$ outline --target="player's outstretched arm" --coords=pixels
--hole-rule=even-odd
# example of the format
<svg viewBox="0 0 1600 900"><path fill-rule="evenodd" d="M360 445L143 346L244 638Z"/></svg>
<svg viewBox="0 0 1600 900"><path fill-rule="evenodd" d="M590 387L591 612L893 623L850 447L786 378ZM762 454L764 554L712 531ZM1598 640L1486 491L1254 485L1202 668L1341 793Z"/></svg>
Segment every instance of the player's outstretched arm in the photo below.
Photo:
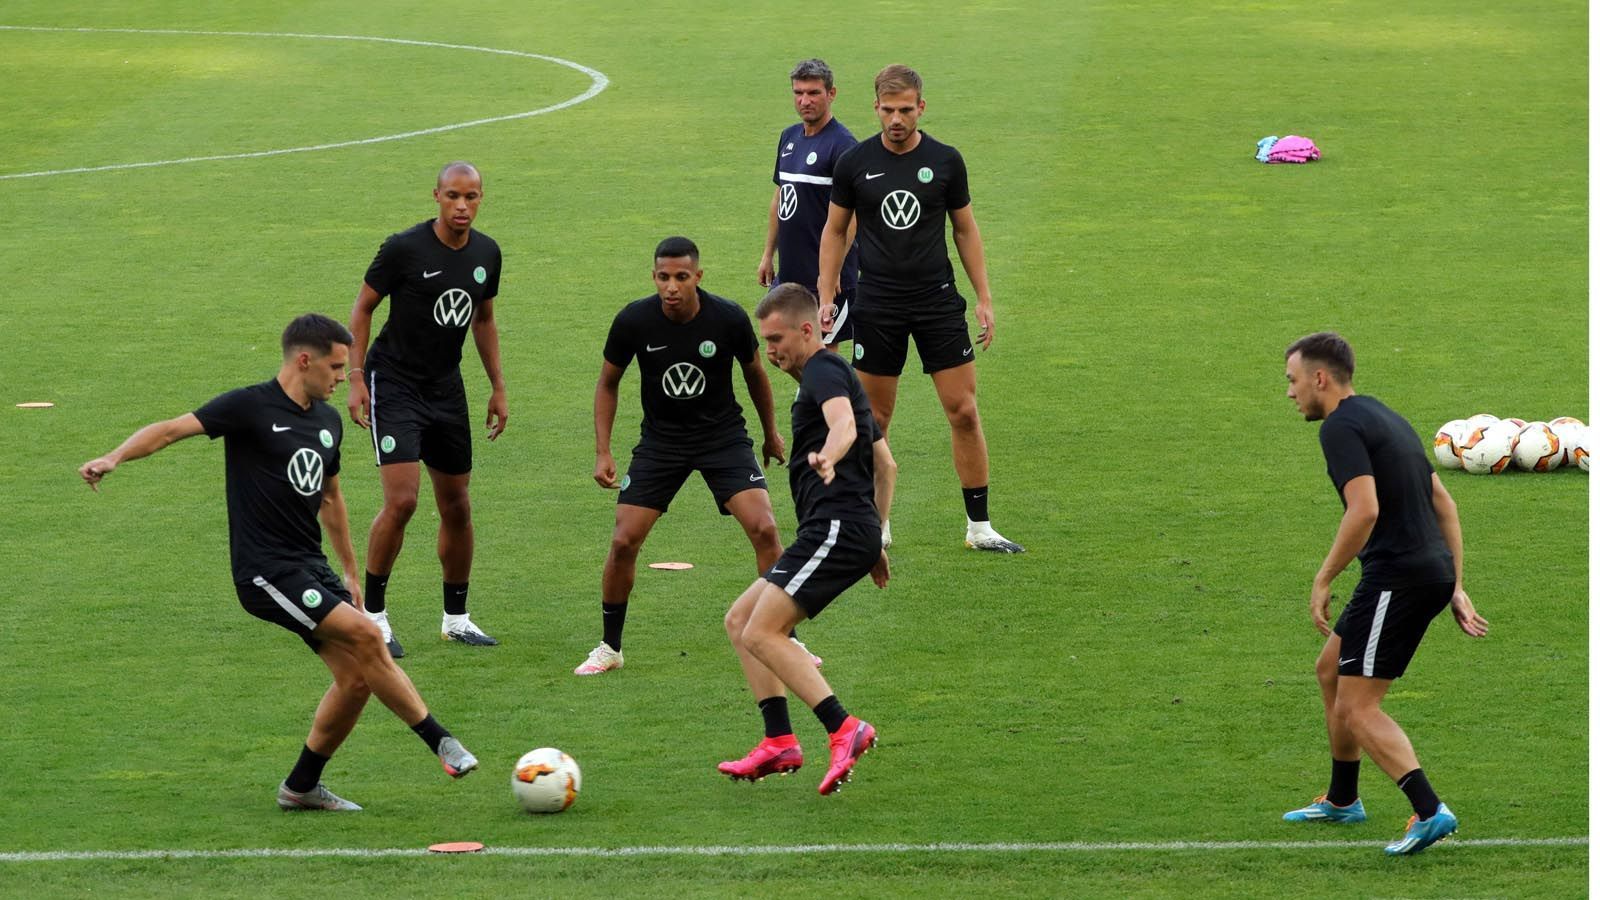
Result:
<svg viewBox="0 0 1600 900"><path fill-rule="evenodd" d="M110 453L84 463L78 470L80 475L93 490L98 491L98 483L121 463L146 457L179 440L203 433L204 429L199 420L192 412L175 418L147 425L135 432Z"/></svg>
<svg viewBox="0 0 1600 900"><path fill-rule="evenodd" d="M762 459L764 467L774 460L781 464L785 459L785 442L776 424L773 398L770 384L759 353L747 361L740 364L747 388L759 417L763 431Z"/></svg>
<svg viewBox="0 0 1600 900"><path fill-rule="evenodd" d="M488 298L477 305L472 326L473 338L491 387L486 424L489 440L494 441L505 429L509 415L506 391L502 373L497 326L493 314L493 298Z"/></svg>
<svg viewBox="0 0 1600 900"><path fill-rule="evenodd" d="M825 332L831 331L835 300L838 290L842 265L848 248L847 237L854 211L830 201L828 218L823 227L820 238L819 255L818 295L821 306L821 326Z"/></svg>
<svg viewBox="0 0 1600 900"><path fill-rule="evenodd" d="M334 474L324 481L319 513L323 528L341 564L344 584L351 593L357 609L364 609L364 602L361 590L362 584L361 571L358 565L349 527L347 510L338 476Z"/></svg>
<svg viewBox="0 0 1600 900"><path fill-rule="evenodd" d="M370 400L365 378L364 362L369 343L373 313L384 297L363 281L351 312L349 328L354 340L349 350L349 387L347 405L352 421L362 428L369 428Z"/></svg>
<svg viewBox="0 0 1600 900"><path fill-rule="evenodd" d="M829 429L822 449L808 454L808 463L821 477L825 484L831 484L835 476L835 464L849 451L856 438L854 413L848 398L844 396L830 397L822 403L821 408Z"/></svg>
<svg viewBox="0 0 1600 900"><path fill-rule="evenodd" d="M1343 489L1346 508L1333 544L1314 580L1310 603L1311 616L1318 630L1325 636L1332 632L1328 621L1332 583L1357 555L1370 537L1379 513L1375 478L1370 475L1362 475L1348 480Z"/></svg>
<svg viewBox="0 0 1600 900"><path fill-rule="evenodd" d="M1455 582L1451 603L1452 613L1462 631L1470 636L1477 637L1487 636L1488 623L1475 609L1470 598L1463 589L1463 543L1457 506L1436 472L1432 477L1432 499L1439 527L1454 560Z"/></svg>
<svg viewBox="0 0 1600 900"><path fill-rule="evenodd" d="M985 252L978 226L970 204L962 208L949 213L954 241L964 269L977 295L976 316L980 327L978 340L986 351L995 339L995 320L992 297L987 276Z"/></svg>
<svg viewBox="0 0 1600 900"><path fill-rule="evenodd" d="M611 438L618 402L619 386L624 370L609 361L603 361L594 399L594 425L596 437L596 459L594 479L602 488L619 489L615 461L611 452Z"/></svg>
<svg viewBox="0 0 1600 900"><path fill-rule="evenodd" d="M763 254L758 264L758 284L763 287L769 287L773 285L775 278L774 256L776 251L781 193L781 186L774 189L769 208L768 223Z"/></svg>

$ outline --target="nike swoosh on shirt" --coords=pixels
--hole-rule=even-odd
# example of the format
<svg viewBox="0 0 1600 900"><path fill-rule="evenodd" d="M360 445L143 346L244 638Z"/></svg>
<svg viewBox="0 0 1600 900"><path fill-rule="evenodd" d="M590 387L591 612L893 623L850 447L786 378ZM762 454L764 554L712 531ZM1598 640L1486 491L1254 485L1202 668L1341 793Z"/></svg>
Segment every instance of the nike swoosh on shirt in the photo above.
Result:
<svg viewBox="0 0 1600 900"><path fill-rule="evenodd" d="M428 279L436 276L442 273L442 270L435 270L437 271L429 272L425 271L421 274L424 279Z"/></svg>
<svg viewBox="0 0 1600 900"><path fill-rule="evenodd" d="M655 346L651 346L647 344L646 348L646 352L655 352L666 348L669 345Z"/></svg>
<svg viewBox="0 0 1600 900"><path fill-rule="evenodd" d="M865 173L864 177L867 180L872 180L876 178L881 177L888 173Z"/></svg>
<svg viewBox="0 0 1600 900"><path fill-rule="evenodd" d="M281 426L274 424L271 427L273 432L284 432L290 430L290 426Z"/></svg>

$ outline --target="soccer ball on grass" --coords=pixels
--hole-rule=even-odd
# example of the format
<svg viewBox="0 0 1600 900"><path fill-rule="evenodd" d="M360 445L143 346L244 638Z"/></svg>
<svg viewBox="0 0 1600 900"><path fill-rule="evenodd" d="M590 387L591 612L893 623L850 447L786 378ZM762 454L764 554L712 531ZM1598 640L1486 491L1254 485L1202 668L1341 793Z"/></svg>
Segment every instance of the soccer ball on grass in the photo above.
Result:
<svg viewBox="0 0 1600 900"><path fill-rule="evenodd" d="M581 773L578 765L571 756L555 748L546 747L533 750L525 754L518 760L511 779L512 791L521 806L530 813L558 813L571 806L581 789Z"/></svg>

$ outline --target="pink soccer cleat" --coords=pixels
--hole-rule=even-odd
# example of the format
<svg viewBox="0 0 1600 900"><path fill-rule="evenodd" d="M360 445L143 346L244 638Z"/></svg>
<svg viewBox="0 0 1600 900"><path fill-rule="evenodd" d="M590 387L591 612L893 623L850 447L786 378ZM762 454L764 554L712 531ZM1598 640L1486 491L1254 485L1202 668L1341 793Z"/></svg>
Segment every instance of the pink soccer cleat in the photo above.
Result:
<svg viewBox="0 0 1600 900"><path fill-rule="evenodd" d="M876 730L872 725L854 716L849 716L840 728L829 736L831 760L827 773L819 787L819 794L827 795L837 792L844 782L849 781L854 765L877 740Z"/></svg>
<svg viewBox="0 0 1600 900"><path fill-rule="evenodd" d="M741 760L720 762L717 767L718 771L736 780L759 781L771 774L786 775L802 767L803 761L802 750L795 736L791 734L776 738L765 738Z"/></svg>

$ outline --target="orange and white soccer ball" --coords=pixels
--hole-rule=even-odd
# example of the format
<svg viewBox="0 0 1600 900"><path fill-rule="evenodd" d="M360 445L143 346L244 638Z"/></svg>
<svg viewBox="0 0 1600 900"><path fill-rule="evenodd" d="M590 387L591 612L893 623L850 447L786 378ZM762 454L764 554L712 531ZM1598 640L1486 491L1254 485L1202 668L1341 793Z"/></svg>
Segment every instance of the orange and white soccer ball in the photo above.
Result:
<svg viewBox="0 0 1600 900"><path fill-rule="evenodd" d="M568 809L576 799L581 788L582 776L578 765L572 757L556 748L545 747L533 750L525 754L518 760L511 779L512 791L520 805L529 813L557 813Z"/></svg>
<svg viewBox="0 0 1600 900"><path fill-rule="evenodd" d="M1517 426L1503 420L1487 426L1474 428L1460 444L1460 455L1463 469L1471 474L1500 474L1511 464L1513 450L1518 434Z"/></svg>
<svg viewBox="0 0 1600 900"><path fill-rule="evenodd" d="M1579 467L1584 471L1588 471L1588 429L1582 420L1568 416L1562 416L1550 420L1548 424L1562 442L1565 464Z"/></svg>
<svg viewBox="0 0 1600 900"><path fill-rule="evenodd" d="M1558 468L1564 463L1565 451L1561 439L1546 422L1531 422L1521 429L1513 449L1513 461L1516 467L1524 471L1546 472Z"/></svg>
<svg viewBox="0 0 1600 900"><path fill-rule="evenodd" d="M1441 468L1448 469L1462 469L1459 446L1469 432L1466 421L1461 419L1456 419L1445 423L1436 431L1433 444L1434 457Z"/></svg>

